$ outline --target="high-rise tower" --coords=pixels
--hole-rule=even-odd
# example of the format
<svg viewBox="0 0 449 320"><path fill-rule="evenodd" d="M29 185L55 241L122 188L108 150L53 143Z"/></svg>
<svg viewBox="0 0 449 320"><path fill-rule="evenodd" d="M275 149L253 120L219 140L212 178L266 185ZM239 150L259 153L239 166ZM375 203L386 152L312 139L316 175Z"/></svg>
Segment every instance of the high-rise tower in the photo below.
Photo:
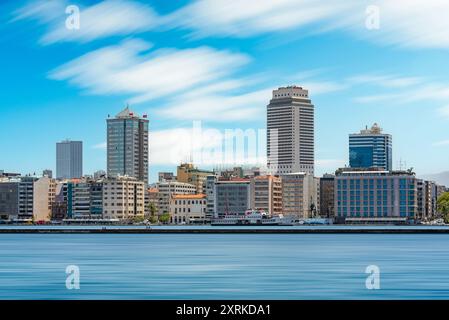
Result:
<svg viewBox="0 0 449 320"><path fill-rule="evenodd" d="M313 175L314 171L314 106L309 98L307 90L297 86L280 87L273 91L273 95L267 107L267 150L268 168L271 173L276 174L284 174L302 172L308 173Z"/></svg>
<svg viewBox="0 0 449 320"><path fill-rule="evenodd" d="M148 184L148 150L148 128L149 122L145 115L141 118L127 107L114 118L107 119L107 173L109 177L116 177L120 175L127 175L135 178Z"/></svg>
<svg viewBox="0 0 449 320"><path fill-rule="evenodd" d="M82 141L75 141L65 140L56 144L56 176L58 179L62 179L81 178L83 174L83 150Z"/></svg>

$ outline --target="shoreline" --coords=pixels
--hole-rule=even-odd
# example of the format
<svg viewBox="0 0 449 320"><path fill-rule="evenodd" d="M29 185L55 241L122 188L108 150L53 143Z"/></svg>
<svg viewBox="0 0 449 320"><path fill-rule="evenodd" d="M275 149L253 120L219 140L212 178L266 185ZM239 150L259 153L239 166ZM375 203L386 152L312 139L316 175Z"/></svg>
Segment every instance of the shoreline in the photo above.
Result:
<svg viewBox="0 0 449 320"><path fill-rule="evenodd" d="M165 229L153 228L141 229L123 228L119 229L109 228L102 229L72 228L63 228L65 229L51 228L0 228L0 234L449 234L449 228L445 229L415 228L383 228L375 229L362 227L349 229L341 228L323 229L325 228L314 229L314 228L268 229L254 227L254 229L250 228L240 228L215 229Z"/></svg>

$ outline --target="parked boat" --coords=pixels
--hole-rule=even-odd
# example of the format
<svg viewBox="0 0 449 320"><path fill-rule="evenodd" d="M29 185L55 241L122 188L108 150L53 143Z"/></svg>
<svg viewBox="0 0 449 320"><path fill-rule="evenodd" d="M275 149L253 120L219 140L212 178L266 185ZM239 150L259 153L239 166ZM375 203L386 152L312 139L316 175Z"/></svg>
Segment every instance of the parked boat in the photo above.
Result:
<svg viewBox="0 0 449 320"><path fill-rule="evenodd" d="M229 214L222 218L216 218L212 219L211 224L213 226L268 226L291 225L288 220L282 215L273 216L269 216L265 211L261 210L248 210L243 214Z"/></svg>

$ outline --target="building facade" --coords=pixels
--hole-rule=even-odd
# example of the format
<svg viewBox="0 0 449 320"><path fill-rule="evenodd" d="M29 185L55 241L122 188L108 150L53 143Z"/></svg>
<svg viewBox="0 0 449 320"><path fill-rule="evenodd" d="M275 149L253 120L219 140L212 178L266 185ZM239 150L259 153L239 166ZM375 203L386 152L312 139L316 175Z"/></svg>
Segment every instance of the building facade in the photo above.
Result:
<svg viewBox="0 0 449 320"><path fill-rule="evenodd" d="M394 171L378 170L374 169L370 170L365 169L357 170L346 168L337 170L335 181L335 209L337 218L345 220L345 222L376 222L380 223L385 222L391 222L404 223L416 219L418 208L418 203L417 199L418 193L417 180L413 172L405 171Z"/></svg>
<svg viewBox="0 0 449 320"><path fill-rule="evenodd" d="M103 181L103 197L102 201L103 209L103 218L106 219L131 220L138 218L144 218L145 210L145 183L136 179L136 178L124 176L119 176L116 178L110 178Z"/></svg>
<svg viewBox="0 0 449 320"><path fill-rule="evenodd" d="M13 220L18 218L19 208L19 182L13 182L7 180L3 181L0 181L0 220Z"/></svg>
<svg viewBox="0 0 449 320"><path fill-rule="evenodd" d="M351 168L381 168L388 171L392 171L392 136L389 134L383 134L381 128L375 123L369 130L367 127L359 133L351 134L349 136L349 163Z"/></svg>
<svg viewBox="0 0 449 320"><path fill-rule="evenodd" d="M56 175L57 179L64 179L81 178L83 175L83 150L82 141L75 141L65 140L56 144Z"/></svg>
<svg viewBox="0 0 449 320"><path fill-rule="evenodd" d="M334 184L335 176L330 174L324 174L320 179L320 198L319 196L320 202L320 216L323 217L330 218L334 217L335 213L334 206Z"/></svg>
<svg viewBox="0 0 449 320"><path fill-rule="evenodd" d="M244 214L246 210L250 209L251 205L250 179L237 179L225 180L219 180L215 182L214 187L215 207L214 218L221 218L227 215L240 214Z"/></svg>
<svg viewBox="0 0 449 320"><path fill-rule="evenodd" d="M256 176L251 178L251 209L263 210L270 215L278 215L283 213L282 192L282 183L281 178L276 176L270 175L263 176Z"/></svg>
<svg viewBox="0 0 449 320"><path fill-rule="evenodd" d="M26 220L31 221L33 218L34 191L34 182L38 180L38 178L29 176L20 177L19 184L19 205L18 220Z"/></svg>
<svg viewBox="0 0 449 320"><path fill-rule="evenodd" d="M214 192L215 188L215 184L218 179L219 178L215 175L208 175L206 179L206 218L209 222L214 216L215 212L215 196Z"/></svg>
<svg viewBox="0 0 449 320"><path fill-rule="evenodd" d="M195 185L198 193L205 193L206 182L207 176L208 176L214 173L211 171L201 170L195 167L190 163L184 163L177 167L177 181L191 184Z"/></svg>
<svg viewBox="0 0 449 320"><path fill-rule="evenodd" d="M52 204L54 203L56 190L56 181L46 176L40 178L34 182L33 197L33 215L34 221L50 221L52 216Z"/></svg>
<svg viewBox="0 0 449 320"><path fill-rule="evenodd" d="M161 182L171 181L175 181L177 180L175 174L174 176L173 172L159 172L158 175L158 181Z"/></svg>
<svg viewBox="0 0 449 320"><path fill-rule="evenodd" d="M127 176L135 178L148 184L148 161L149 157L148 152L148 133L149 122L145 115L141 118L127 107L114 118L107 120L107 173L108 177Z"/></svg>
<svg viewBox="0 0 449 320"><path fill-rule="evenodd" d="M307 173L300 172L302 173L294 173L286 174L281 176L282 182L282 191L283 211L284 215L295 217L299 219L305 219L315 217L319 211L318 195L319 191L317 188L319 185L313 176Z"/></svg>
<svg viewBox="0 0 449 320"><path fill-rule="evenodd" d="M170 219L171 223L180 224L204 223L206 219L206 194L188 194L184 195L178 194L173 194L170 200Z"/></svg>
<svg viewBox="0 0 449 320"><path fill-rule="evenodd" d="M170 212L170 202L172 195L179 194L195 194L197 189L195 185L187 183L175 181L169 181L167 182L161 182L157 183L157 187L159 195L158 196L159 201L158 202L158 215L162 215Z"/></svg>
<svg viewBox="0 0 449 320"><path fill-rule="evenodd" d="M308 91L300 87L294 86L282 87L273 91L273 95L267 107L267 157L268 161L267 166L269 171L273 174L285 174L297 172L306 172L313 175L314 171L314 107L308 95Z"/></svg>

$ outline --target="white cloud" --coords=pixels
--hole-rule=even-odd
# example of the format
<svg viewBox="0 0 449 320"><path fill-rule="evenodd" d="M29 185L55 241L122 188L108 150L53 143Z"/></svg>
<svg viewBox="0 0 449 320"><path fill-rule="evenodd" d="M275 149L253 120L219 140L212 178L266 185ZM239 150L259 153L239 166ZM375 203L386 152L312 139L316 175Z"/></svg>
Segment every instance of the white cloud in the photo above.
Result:
<svg viewBox="0 0 449 320"><path fill-rule="evenodd" d="M441 140L443 141L438 141L431 144L434 146L445 146L449 145L449 140Z"/></svg>
<svg viewBox="0 0 449 320"><path fill-rule="evenodd" d="M175 93L205 84L213 84L226 80L226 76L235 71L239 67L247 63L249 59L246 55L233 53L226 51L220 51L207 47L200 47L192 49L165 49L143 54L142 53L150 49L150 44L140 40L127 40L115 46L111 46L95 50L65 64L49 73L49 78L57 80L66 80L92 94L133 94L132 102L142 102L158 97Z"/></svg>
<svg viewBox="0 0 449 320"><path fill-rule="evenodd" d="M365 75L358 75L351 77L347 79L349 83L355 85L359 85L366 84L375 85L388 88L403 88L415 85L424 82L420 77L406 77L394 75L376 74L367 74Z"/></svg>
<svg viewBox="0 0 449 320"><path fill-rule="evenodd" d="M249 1L227 0L196 0L165 16L157 13L149 6L140 2L128 0L106 0L90 6L81 7L81 28L77 30L66 30L65 25L66 14L65 7L70 4L67 0L33 1L17 11L13 20L33 19L48 26L48 31L40 41L45 44L61 41L88 41L114 35L125 35L152 30L164 31L170 28L180 28L189 30L192 37L220 36L243 37L293 30L306 34L344 30L358 37L389 45L420 48L449 48L449 20L447 16L449 5L448 0L427 0L424 4L423 0L380 0L374 3L368 1L352 0L319 1L309 0L267 0ZM379 6L380 29L366 29L365 22L367 18L366 8L371 5Z"/></svg>
<svg viewBox="0 0 449 320"><path fill-rule="evenodd" d="M194 91L183 95L177 96L173 99L169 101L168 105L163 108L160 108L157 112L163 116L175 119L184 120L209 120L217 122L229 122L239 120L253 120L264 115L265 107L271 95L271 88L269 89L264 89L242 94L228 95L215 91L202 95ZM199 89L201 92L203 89Z"/></svg>
<svg viewBox="0 0 449 320"><path fill-rule="evenodd" d="M155 28L159 25L160 19L156 12L150 7L137 2L124 0L108 0L100 2L91 6L84 7L80 7L80 29L68 29L65 25L65 21L69 16L65 11L67 6L73 4L63 0L53 0L51 1L38 1L32 2L17 11L13 20L30 19L34 19L40 22L48 25L48 30L40 40L41 44L50 44L62 41L75 41L86 42L101 38L117 35L127 35L139 32L147 31Z"/></svg>
<svg viewBox="0 0 449 320"><path fill-rule="evenodd" d="M315 22L325 20L333 16L341 14L349 7L344 1L332 1L332 3L321 2L320 5L309 0L258 0L257 2L247 1L213 0L198 0L182 8L166 18L166 23L176 27L187 28L193 30L193 36L203 36L218 35L243 37L250 36L267 32L272 32L297 28L311 24Z"/></svg>
<svg viewBox="0 0 449 320"><path fill-rule="evenodd" d="M92 149L106 150L107 148L107 143L105 142L103 142L92 146Z"/></svg>
<svg viewBox="0 0 449 320"><path fill-rule="evenodd" d="M383 0L377 4L380 9L380 19L381 23L379 32L367 32L366 35L374 38L388 44L397 44L408 47L424 47L449 48L449 34L447 31L449 28L449 20L446 15L449 11L449 2L445 0L428 0L424 2L420 0Z"/></svg>
<svg viewBox="0 0 449 320"><path fill-rule="evenodd" d="M411 103L419 101L449 101L449 84L443 83L430 82L425 85L421 85L409 88L402 90L395 90L392 94L391 92L383 93L372 95L361 96L354 98L354 101L362 103L375 103L383 101L393 101L397 104L404 104Z"/></svg>
<svg viewBox="0 0 449 320"><path fill-rule="evenodd" d="M426 47L449 48L449 20L446 15L449 10L449 2L445 0L427 0L424 4L423 0L381 0L374 3L366 1L354 0L317 1L305 0L260 0L256 3L251 1L211 0L197 0L164 18L166 24L175 27L189 29L193 37L218 36L247 37L260 34L302 29L303 33L312 32L326 32L336 30L346 30L360 37L382 43L410 47ZM380 28L372 30L366 29L365 22L368 18L366 8L371 5L378 6L380 14Z"/></svg>

